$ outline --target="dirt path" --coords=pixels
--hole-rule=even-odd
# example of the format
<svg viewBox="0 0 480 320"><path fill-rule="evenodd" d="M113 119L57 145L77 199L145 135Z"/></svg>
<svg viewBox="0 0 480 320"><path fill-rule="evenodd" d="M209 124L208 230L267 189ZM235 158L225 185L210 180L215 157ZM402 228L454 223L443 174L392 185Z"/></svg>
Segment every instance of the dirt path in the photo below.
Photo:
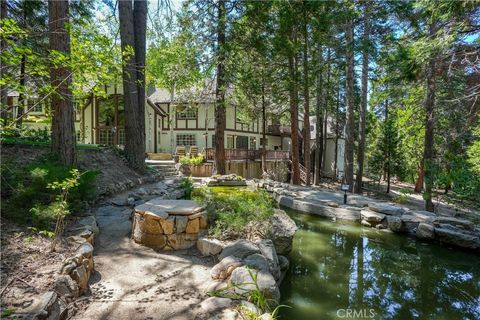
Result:
<svg viewBox="0 0 480 320"><path fill-rule="evenodd" d="M209 270L214 264L212 258L203 258L196 248L172 252L158 252L135 243L130 239L131 221L129 220L131 209L127 207L107 205L98 208L96 212L100 233L95 242L95 272L92 276L90 282L91 294L85 305L81 308L73 319L194 319L199 307L199 303L207 297L205 293L210 274Z"/></svg>

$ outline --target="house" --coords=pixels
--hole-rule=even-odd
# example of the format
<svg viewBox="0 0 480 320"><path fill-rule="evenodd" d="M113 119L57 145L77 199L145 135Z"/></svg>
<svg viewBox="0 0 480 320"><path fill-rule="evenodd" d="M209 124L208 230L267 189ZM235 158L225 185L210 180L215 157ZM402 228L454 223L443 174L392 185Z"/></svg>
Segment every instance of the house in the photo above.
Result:
<svg viewBox="0 0 480 320"><path fill-rule="evenodd" d="M151 88L147 90L145 117L146 152L174 154L177 146L185 146L188 151L191 146L196 146L209 162L213 162L215 155L215 136L214 117L215 99L212 93L199 94L190 92L176 93L174 98L168 90ZM122 146L125 140L125 120L123 98L123 87L119 85L104 87L105 94L101 96L90 95L85 98L76 100L74 104L75 110L75 125L77 142L84 144L113 145ZM260 167L263 132L261 116L248 120L243 120L235 106L229 104L226 108L225 155L228 170L246 177L258 177L261 173ZM272 117L267 117L266 138L266 155L267 165L274 166L282 165L286 166L290 157L290 126L285 126L274 121ZM30 98L25 108L29 115L23 122L26 126L36 128L48 126L45 122L47 109L46 101ZM335 177L333 137L327 140L327 155L325 159L325 175ZM12 96L9 101L13 115L18 116L18 110L15 106L19 99ZM337 171L343 171L343 161L337 161ZM337 159L344 153L340 150L337 154Z"/></svg>

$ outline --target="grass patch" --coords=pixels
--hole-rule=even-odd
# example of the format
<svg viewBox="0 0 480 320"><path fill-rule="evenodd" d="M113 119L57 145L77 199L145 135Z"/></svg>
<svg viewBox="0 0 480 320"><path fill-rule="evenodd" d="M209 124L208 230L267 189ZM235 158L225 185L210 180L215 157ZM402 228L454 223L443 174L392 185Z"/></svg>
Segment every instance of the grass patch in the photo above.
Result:
<svg viewBox="0 0 480 320"><path fill-rule="evenodd" d="M208 188L202 188L194 189L193 194L194 199L199 201L206 206L210 221L214 222L210 229L211 233L218 237L225 231L233 231L237 233L241 233L249 222L264 221L273 216L276 205L269 193L263 190L259 190L251 191L245 188Z"/></svg>

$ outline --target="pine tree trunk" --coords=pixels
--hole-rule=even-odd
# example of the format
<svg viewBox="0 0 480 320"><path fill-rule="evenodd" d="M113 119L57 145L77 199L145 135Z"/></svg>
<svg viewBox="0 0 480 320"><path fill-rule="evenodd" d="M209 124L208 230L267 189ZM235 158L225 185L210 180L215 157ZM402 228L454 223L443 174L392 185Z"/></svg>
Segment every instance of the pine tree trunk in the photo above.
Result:
<svg viewBox="0 0 480 320"><path fill-rule="evenodd" d="M143 172L145 168L145 101L144 76L145 54L145 41L147 5L146 1L137 1L133 2L129 0L118 2L119 11L120 33L122 51L124 52L130 47L134 49L134 55L123 56L123 80L125 111L125 156L130 167L135 170Z"/></svg>
<svg viewBox="0 0 480 320"><path fill-rule="evenodd" d="M64 65L54 66L52 65L50 70L51 82L52 87L55 88L55 92L51 97L51 109L53 113L51 136L52 140L52 152L56 155L63 164L72 165L75 163L75 137L74 116L72 98L72 93L70 89L71 77L70 67ZM69 13L68 0L51 0L48 2L49 12L49 33L50 31L49 44L50 50L61 52L69 56L70 52L70 35L66 28L69 22Z"/></svg>
<svg viewBox="0 0 480 320"><path fill-rule="evenodd" d="M218 3L218 14L217 37L217 73L216 94L215 117L215 163L217 174L226 174L225 165L225 156L224 133L226 125L225 96L225 65L224 67L225 59L225 51L226 39L225 35L226 21L226 14L225 1L221 0Z"/></svg>
<svg viewBox="0 0 480 320"><path fill-rule="evenodd" d="M335 117L335 140L334 169L335 181L337 178L337 170L338 166L337 162L338 154L338 150L339 130L339 116L340 96L340 84L337 90L336 108Z"/></svg>
<svg viewBox="0 0 480 320"><path fill-rule="evenodd" d="M354 181L353 177L354 153L354 127L355 123L354 118L354 50L353 46L354 34L353 17L349 16L346 28L346 43L347 41L346 50L346 133L345 156L345 183L350 186L350 191L352 190Z"/></svg>
<svg viewBox="0 0 480 320"><path fill-rule="evenodd" d="M322 69L323 60L322 57L322 47L319 45L317 49L318 65L317 77L316 86L316 106L315 110L316 120L316 129L315 142L316 146L315 157L315 171L314 184L319 185L321 181L321 176L323 153L323 134L322 107L323 91L322 84L323 86Z"/></svg>
<svg viewBox="0 0 480 320"><path fill-rule="evenodd" d="M418 177L416 181L414 191L417 193L421 193L423 189L424 179L424 168L423 161L422 161L419 166L418 171Z"/></svg>
<svg viewBox="0 0 480 320"><path fill-rule="evenodd" d="M262 151L261 160L262 172L266 172L266 128L267 124L266 115L266 111L265 90L265 86L264 79L262 76L262 140L263 138L262 145Z"/></svg>
<svg viewBox="0 0 480 320"><path fill-rule="evenodd" d="M25 94L23 90L21 90L19 94L17 110L17 114L16 125L19 129L22 125L25 111ZM23 54L22 55L20 66L20 79L19 81L20 87L24 88L26 83L26 56L27 55Z"/></svg>
<svg viewBox="0 0 480 320"><path fill-rule="evenodd" d="M289 80L289 98L290 108L291 130L291 162L292 160L291 168L292 172L291 179L292 179L291 183L296 185L300 185L299 165L298 167L299 161L299 140L298 136L299 132L298 123L298 96L296 82L295 58L293 54L290 54L288 58Z"/></svg>
<svg viewBox="0 0 480 320"><path fill-rule="evenodd" d="M306 179L305 183L307 186L310 185L311 174L310 141L310 131L309 108L309 90L308 67L308 35L306 13L306 7L303 11L304 19L304 28L303 32L304 34L303 55L303 62L304 84L303 88L304 90L304 136L303 140L304 150L304 163L306 170Z"/></svg>
<svg viewBox="0 0 480 320"><path fill-rule="evenodd" d="M327 51L327 74L326 87L325 94L323 100L323 128L322 139L324 153L326 153L327 147L327 123L329 110L328 105L329 100L328 98L329 94L330 82L330 72L331 68L330 57L330 47ZM321 165L324 169L326 166L326 157L324 156L322 160L322 165Z"/></svg>
<svg viewBox="0 0 480 320"><path fill-rule="evenodd" d="M434 208L432 200L433 178L434 150L434 113L436 89L436 79L435 75L436 71L436 60L435 56L430 57L427 69L427 92L425 102L426 117L425 128L424 153L423 157L424 169L424 188L425 210L433 212ZM436 27L433 23L429 25L430 40L434 40L436 33Z"/></svg>
<svg viewBox="0 0 480 320"><path fill-rule="evenodd" d="M7 118L7 113L8 105L7 107L8 87L2 84L0 87L0 110L2 118L5 122ZM4 19L7 18L7 12L8 10L7 5L7 1L0 0L0 19ZM0 58L0 79L4 79L4 74L6 74L7 68L7 64ZM0 52L5 52L7 45L6 40L2 37L0 40Z"/></svg>
<svg viewBox="0 0 480 320"><path fill-rule="evenodd" d="M358 165L356 177L355 192L361 194L362 192L362 185L365 151L365 143L366 139L365 134L366 123L367 103L368 81L369 52L368 46L370 29L370 23L369 19L370 5L369 1L365 1L364 18L364 29L363 40L364 44L363 53L362 80L361 105L359 112L359 139L358 144L357 165Z"/></svg>

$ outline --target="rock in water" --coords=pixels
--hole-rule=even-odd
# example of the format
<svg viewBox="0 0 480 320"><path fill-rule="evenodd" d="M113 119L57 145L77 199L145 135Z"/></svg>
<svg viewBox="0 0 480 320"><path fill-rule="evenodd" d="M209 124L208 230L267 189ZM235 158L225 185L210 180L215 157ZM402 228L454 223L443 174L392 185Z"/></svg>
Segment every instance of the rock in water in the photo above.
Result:
<svg viewBox="0 0 480 320"><path fill-rule="evenodd" d="M277 209L274 215L269 219L270 229L270 237L275 247L277 254L288 255L292 249L293 238L296 231L297 227L294 221L281 209Z"/></svg>

